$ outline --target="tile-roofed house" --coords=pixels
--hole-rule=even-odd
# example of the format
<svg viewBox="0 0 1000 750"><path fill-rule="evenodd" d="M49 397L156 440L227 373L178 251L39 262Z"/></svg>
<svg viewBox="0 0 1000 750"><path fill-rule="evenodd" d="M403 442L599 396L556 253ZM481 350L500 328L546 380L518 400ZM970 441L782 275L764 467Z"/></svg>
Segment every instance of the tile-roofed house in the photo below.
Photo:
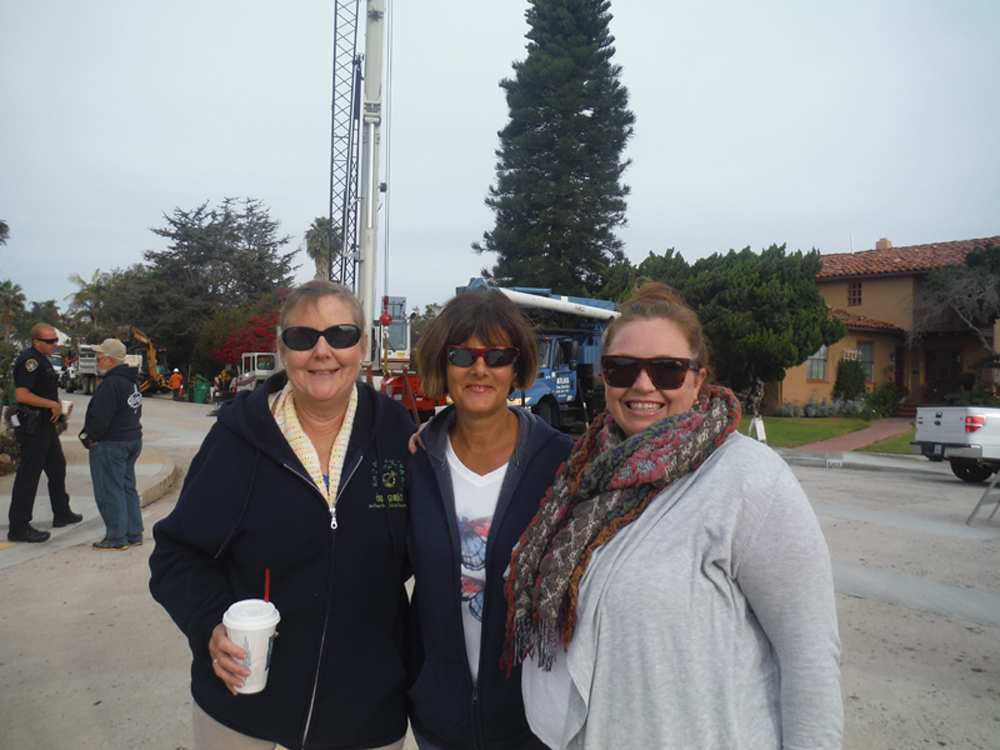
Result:
<svg viewBox="0 0 1000 750"><path fill-rule="evenodd" d="M976 365L988 354L976 336L956 325L956 329L923 335L919 341L913 340L914 306L919 303L923 281L931 271L964 264L968 253L991 244L1000 247L1000 234L984 238L897 247L882 238L872 250L821 255L822 268L816 282L833 316L846 324L847 336L828 347L823 347L800 366L788 370L783 381L769 384L765 404L773 409L782 404L803 404L831 400L839 362L844 356L859 359L865 367L870 387L893 382L910 405L938 401L945 395L967 386L976 378ZM1000 329L993 332L995 342L1000 343Z"/></svg>
<svg viewBox="0 0 1000 750"><path fill-rule="evenodd" d="M919 274L946 267L963 264L969 252L990 244L1000 246L1000 235L985 238L896 247L892 246L850 253L834 253L821 256L822 270L817 276L817 280L857 277L892 276Z"/></svg>

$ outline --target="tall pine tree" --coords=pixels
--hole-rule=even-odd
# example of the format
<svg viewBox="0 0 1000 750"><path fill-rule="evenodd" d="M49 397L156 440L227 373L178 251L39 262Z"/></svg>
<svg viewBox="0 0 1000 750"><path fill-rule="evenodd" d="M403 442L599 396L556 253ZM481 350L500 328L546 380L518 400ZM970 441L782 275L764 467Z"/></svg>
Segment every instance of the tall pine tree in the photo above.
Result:
<svg viewBox="0 0 1000 750"><path fill-rule="evenodd" d="M634 114L627 109L628 92L619 80L621 68L611 62L615 50L609 28L610 0L532 0L525 16L530 26L526 60L514 64L515 78L502 80L510 113L509 123L500 131L496 184L490 188L486 204L496 212L495 227L472 247L478 252L497 252L498 261L489 274L501 285L548 287L565 294L595 295L605 286L612 265L624 258L615 229L624 223L628 188L619 181L630 162L621 156L633 130Z"/></svg>

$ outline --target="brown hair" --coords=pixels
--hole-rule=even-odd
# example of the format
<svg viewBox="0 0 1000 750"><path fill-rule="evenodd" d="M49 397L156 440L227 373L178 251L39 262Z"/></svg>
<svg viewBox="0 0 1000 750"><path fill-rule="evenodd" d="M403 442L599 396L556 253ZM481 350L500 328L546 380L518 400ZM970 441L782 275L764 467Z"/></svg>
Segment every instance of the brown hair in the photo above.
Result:
<svg viewBox="0 0 1000 750"><path fill-rule="evenodd" d="M679 326L687 341L693 357L701 368L711 371L711 358L708 343L705 337L701 323L696 313L676 290L660 282L647 281L639 285L620 306L620 315L609 324L604 334L602 345L602 355L606 352L614 337L626 325L636 320L657 319L668 320Z"/></svg>
<svg viewBox="0 0 1000 750"><path fill-rule="evenodd" d="M434 399L440 398L447 392L447 346L461 344L473 336L490 345L508 344L518 348L520 354L514 364L514 388L527 389L533 382L538 368L538 353L535 332L518 307L498 290L487 290L462 293L451 299L437 317L432 320L421 338L416 354L417 369L422 381L422 389L427 396Z"/></svg>
<svg viewBox="0 0 1000 750"><path fill-rule="evenodd" d="M287 322L293 311L303 305L316 305L320 299L330 296L343 300L349 305L354 322L361 329L363 337L366 333L364 312L358 299L348 287L335 282L319 279L314 279L292 289L284 299L279 316L279 326L283 329L287 326Z"/></svg>

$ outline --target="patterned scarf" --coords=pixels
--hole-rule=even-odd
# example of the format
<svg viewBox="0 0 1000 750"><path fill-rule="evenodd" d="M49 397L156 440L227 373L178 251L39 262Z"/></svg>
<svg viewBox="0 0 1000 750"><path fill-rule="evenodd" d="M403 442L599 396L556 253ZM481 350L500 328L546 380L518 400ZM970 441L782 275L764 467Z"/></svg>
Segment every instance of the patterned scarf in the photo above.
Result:
<svg viewBox="0 0 1000 750"><path fill-rule="evenodd" d="M607 412L597 416L574 448L512 554L506 592L508 608L505 645L501 663L509 675L512 668L533 655L542 669L550 670L558 642L568 647L576 625L578 587L594 551L637 518L661 491L702 464L739 424L741 413L740 403L729 389L715 386L705 388L691 410L655 423L642 432L626 437Z"/></svg>

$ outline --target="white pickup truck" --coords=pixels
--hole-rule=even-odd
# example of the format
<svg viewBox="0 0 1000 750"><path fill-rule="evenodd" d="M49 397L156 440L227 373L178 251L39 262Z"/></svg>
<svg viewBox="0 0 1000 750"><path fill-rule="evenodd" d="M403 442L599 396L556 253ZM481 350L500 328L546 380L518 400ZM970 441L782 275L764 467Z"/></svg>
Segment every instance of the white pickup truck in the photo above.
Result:
<svg viewBox="0 0 1000 750"><path fill-rule="evenodd" d="M915 437L911 444L911 451L925 456L932 461L949 461L954 475L966 482L980 483L985 481L1000 468L1000 408L968 406L933 406L917 408Z"/></svg>

